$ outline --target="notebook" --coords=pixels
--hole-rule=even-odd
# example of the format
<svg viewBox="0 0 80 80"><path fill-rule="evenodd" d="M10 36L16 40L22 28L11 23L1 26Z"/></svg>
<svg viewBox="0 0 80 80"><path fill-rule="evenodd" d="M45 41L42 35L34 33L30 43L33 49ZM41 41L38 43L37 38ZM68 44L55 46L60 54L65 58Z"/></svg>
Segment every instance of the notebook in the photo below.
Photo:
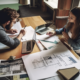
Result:
<svg viewBox="0 0 80 80"><path fill-rule="evenodd" d="M79 70L77 68L73 67L72 68L62 69L58 70L57 72L66 80L72 80L79 74Z"/></svg>

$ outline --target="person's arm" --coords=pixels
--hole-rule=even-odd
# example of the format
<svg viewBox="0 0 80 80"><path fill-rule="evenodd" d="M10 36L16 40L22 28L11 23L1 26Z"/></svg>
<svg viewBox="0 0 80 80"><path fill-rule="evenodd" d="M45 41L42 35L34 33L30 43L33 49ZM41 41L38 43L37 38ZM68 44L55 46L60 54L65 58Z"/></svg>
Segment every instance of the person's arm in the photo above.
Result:
<svg viewBox="0 0 80 80"><path fill-rule="evenodd" d="M24 31L22 29L18 37L13 39L11 38L7 35L6 36L6 32L4 30L0 30L0 42L10 47L11 48L16 48L20 43L20 41L22 37L24 34L23 33Z"/></svg>
<svg viewBox="0 0 80 80"><path fill-rule="evenodd" d="M47 32L46 34L50 36L52 36L56 35L56 34L55 30L54 32Z"/></svg>
<svg viewBox="0 0 80 80"><path fill-rule="evenodd" d="M56 34L62 34L62 33L64 30L66 26L66 24L63 28L57 29L55 30Z"/></svg>
<svg viewBox="0 0 80 80"><path fill-rule="evenodd" d="M48 32L47 35L52 36L54 36L56 34L62 34L62 31L63 33L65 26L66 28L66 24L63 28L57 29L53 32Z"/></svg>
<svg viewBox="0 0 80 80"><path fill-rule="evenodd" d="M74 50L76 50L80 49L80 35L77 40L74 40L70 38L68 39L68 43L72 46Z"/></svg>
<svg viewBox="0 0 80 80"><path fill-rule="evenodd" d="M4 30L8 33L14 34L18 32L17 31L16 29L12 29L8 30L6 29Z"/></svg>
<svg viewBox="0 0 80 80"><path fill-rule="evenodd" d="M7 35L6 36L6 32L2 30L0 30L0 42L10 47L11 48L16 48L20 43L20 41L16 38L13 39L11 38Z"/></svg>
<svg viewBox="0 0 80 80"><path fill-rule="evenodd" d="M24 36L26 32L23 28L23 30L21 30L19 35L18 35L17 39L20 41L23 36Z"/></svg>

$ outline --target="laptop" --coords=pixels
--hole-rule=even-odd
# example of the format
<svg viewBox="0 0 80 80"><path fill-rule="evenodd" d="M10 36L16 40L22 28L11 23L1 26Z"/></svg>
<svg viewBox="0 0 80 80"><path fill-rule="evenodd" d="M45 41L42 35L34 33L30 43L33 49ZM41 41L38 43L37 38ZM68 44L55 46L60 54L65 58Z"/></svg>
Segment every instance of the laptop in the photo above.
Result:
<svg viewBox="0 0 80 80"><path fill-rule="evenodd" d="M50 25L53 23L46 23L48 24L43 24L39 26L36 27L36 32L41 35L46 33L54 29L50 28Z"/></svg>
<svg viewBox="0 0 80 80"><path fill-rule="evenodd" d="M22 54L28 53L32 52L33 49L36 41L36 34L35 29L33 35L33 36L31 40L27 40L23 42L22 43ZM26 35L26 37L27 37L27 36Z"/></svg>

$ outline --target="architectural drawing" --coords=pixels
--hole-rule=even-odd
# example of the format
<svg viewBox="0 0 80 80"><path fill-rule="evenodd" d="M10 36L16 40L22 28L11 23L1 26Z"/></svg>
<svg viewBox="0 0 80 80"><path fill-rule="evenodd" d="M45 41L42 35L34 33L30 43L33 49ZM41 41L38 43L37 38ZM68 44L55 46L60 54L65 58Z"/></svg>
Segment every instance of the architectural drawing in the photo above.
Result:
<svg viewBox="0 0 80 80"><path fill-rule="evenodd" d="M54 67L58 67L64 65L66 66L71 65L77 62L69 55L63 54L65 55L61 54L60 55L58 54L53 54L51 55L45 56L43 57L39 57L41 58L37 60L36 58L32 63L34 67L34 69L45 67L54 65Z"/></svg>
<svg viewBox="0 0 80 80"><path fill-rule="evenodd" d="M38 60L35 59L32 63L35 69L38 68L50 66L52 65L57 66L61 66L60 61L59 63L58 59L55 58L57 57L50 55L52 56L48 56L42 57Z"/></svg>

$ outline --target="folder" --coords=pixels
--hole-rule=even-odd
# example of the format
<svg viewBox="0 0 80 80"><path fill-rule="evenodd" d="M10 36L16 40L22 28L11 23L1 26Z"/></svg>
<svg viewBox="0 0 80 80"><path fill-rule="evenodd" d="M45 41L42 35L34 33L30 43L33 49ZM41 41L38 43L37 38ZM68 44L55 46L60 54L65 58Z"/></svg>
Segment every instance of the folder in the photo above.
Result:
<svg viewBox="0 0 80 80"><path fill-rule="evenodd" d="M77 68L73 67L72 68L62 69L61 69L57 71L59 75L60 74L65 80L72 80L78 76L79 72L79 70Z"/></svg>

